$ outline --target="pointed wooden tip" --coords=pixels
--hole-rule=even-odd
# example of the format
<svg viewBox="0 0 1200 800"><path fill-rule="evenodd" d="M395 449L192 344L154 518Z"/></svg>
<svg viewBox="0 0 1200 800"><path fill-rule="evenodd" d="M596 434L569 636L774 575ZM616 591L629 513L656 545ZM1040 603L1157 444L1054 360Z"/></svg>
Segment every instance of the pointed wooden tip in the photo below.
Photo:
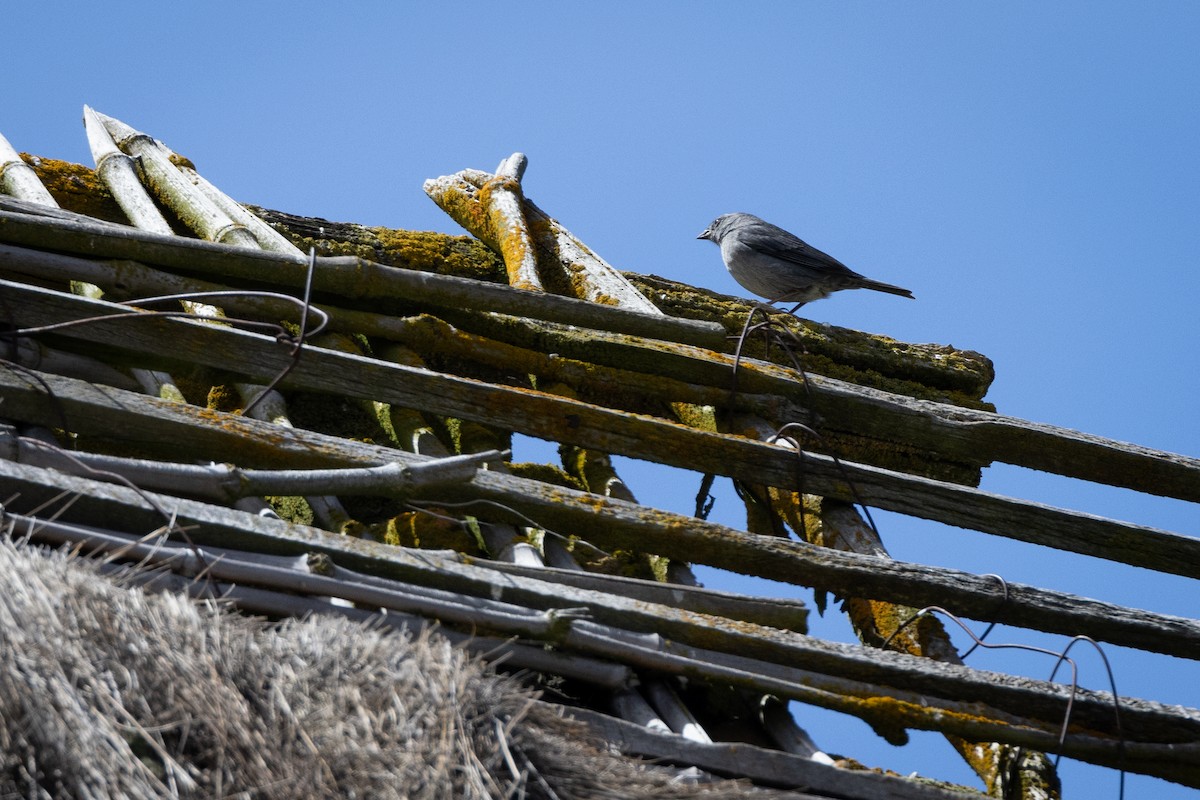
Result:
<svg viewBox="0 0 1200 800"><path fill-rule="evenodd" d="M85 104L83 108L83 119L85 131L94 162L98 166L103 159L113 154L120 152L111 134L102 120L101 115L89 106Z"/></svg>
<svg viewBox="0 0 1200 800"><path fill-rule="evenodd" d="M140 136L145 136L147 135L135 129L121 121L97 111L92 110L98 120L106 129L108 133L118 146L122 145L130 139Z"/></svg>
<svg viewBox="0 0 1200 800"><path fill-rule="evenodd" d="M6 138L0 133L0 166L20 160L19 155Z"/></svg>

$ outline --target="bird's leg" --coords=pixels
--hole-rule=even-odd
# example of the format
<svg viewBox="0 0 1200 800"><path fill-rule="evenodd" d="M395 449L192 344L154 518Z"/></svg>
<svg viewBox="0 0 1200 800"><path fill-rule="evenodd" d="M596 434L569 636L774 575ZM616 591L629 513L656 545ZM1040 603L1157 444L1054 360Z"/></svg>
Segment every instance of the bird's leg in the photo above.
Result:
<svg viewBox="0 0 1200 800"><path fill-rule="evenodd" d="M789 310L785 313L787 313L794 316L796 311L800 308L806 304L806 301L801 301L794 306Z"/></svg>

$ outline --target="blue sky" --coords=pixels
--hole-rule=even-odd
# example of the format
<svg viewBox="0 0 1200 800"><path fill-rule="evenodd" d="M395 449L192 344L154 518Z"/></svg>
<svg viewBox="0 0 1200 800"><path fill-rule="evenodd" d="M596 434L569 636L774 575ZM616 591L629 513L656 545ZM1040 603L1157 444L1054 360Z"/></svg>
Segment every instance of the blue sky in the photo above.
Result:
<svg viewBox="0 0 1200 800"><path fill-rule="evenodd" d="M512 151L529 154L526 193L614 265L739 294L712 245L694 238L720 212L749 211L787 228L863 273L914 290L916 302L869 292L845 292L804 309L813 319L913 341L947 343L982 352L995 360L997 377L989 397L1002 412L1190 455L1199 455L1197 330L1200 248L1200 5L1090 3L523 3L329 3L81 4L7 4L0 131L17 149L90 164L80 117L84 102L160 138L235 198L295 213L395 227L459 231L421 191L422 180L468 167L491 169ZM951 566L1175 614L1197 616L1196 583L877 512L886 543L896 557ZM986 471L986 489L1198 535L1198 507L998 466ZM803 720L819 744L881 766L970 781L945 746L921 735L918 747L892 749L855 721L805 711ZM1122 693L1200 707L1196 664L1110 649ZM692 477L661 480L653 469L627 464L627 479L643 501L687 511L696 487ZM1114 773L1064 764L1068 797L1116 797ZM1045 678L1051 666L1008 653L971 663ZM1184 797L1192 792L1131 776L1129 796ZM724 490L715 516L724 523L743 524L734 499ZM850 635L835 614L816 629L826 637ZM1101 667L1084 657L1084 682L1102 688ZM1007 629L996 641L1050 641Z"/></svg>

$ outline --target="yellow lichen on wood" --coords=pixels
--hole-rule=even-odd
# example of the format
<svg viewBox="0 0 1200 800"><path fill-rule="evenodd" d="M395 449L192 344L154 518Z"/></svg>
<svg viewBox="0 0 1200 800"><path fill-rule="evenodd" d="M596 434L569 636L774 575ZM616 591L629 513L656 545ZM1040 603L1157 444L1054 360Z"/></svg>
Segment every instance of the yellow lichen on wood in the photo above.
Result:
<svg viewBox="0 0 1200 800"><path fill-rule="evenodd" d="M305 252L314 247L319 255L360 257L385 265L500 283L506 281L503 262L483 242L473 237L436 232L364 226L356 223L336 222L318 218L302 217L255 206L247 207Z"/></svg>
<svg viewBox="0 0 1200 800"><path fill-rule="evenodd" d="M431 198L457 222L502 256L508 276L508 283L514 287L537 291L542 289L532 245L521 209L523 198L519 178L507 175L488 176L476 185L459 174L425 182L425 189Z"/></svg>
<svg viewBox="0 0 1200 800"><path fill-rule="evenodd" d="M512 286L533 291L542 291L542 285L538 272L534 250L521 208L523 196L519 179L498 175L483 184L477 194L478 203L487 211L494 242L489 242L502 256Z"/></svg>
<svg viewBox="0 0 1200 800"><path fill-rule="evenodd" d="M940 619L909 606L860 597L846 597L843 606L858 637L865 645L890 649L953 664L963 664ZM875 533L849 504L828 499L772 489L773 507L797 533L812 544L886 559L891 558ZM988 742L974 742L947 733L947 740L990 789L1009 780L1006 771L1001 771L1002 761L1016 757L1022 760L1016 796L1027 797L1026 788L1058 785L1054 767L1042 753L996 745Z"/></svg>
<svg viewBox="0 0 1200 800"><path fill-rule="evenodd" d="M33 168L39 179L62 209L112 222L128 224L127 218L107 188L99 179L94 170L84 165L21 153L22 159Z"/></svg>
<svg viewBox="0 0 1200 800"><path fill-rule="evenodd" d="M776 335L769 349L762 335L751 336L742 348L745 355L791 367L796 357L805 370L904 395L994 411L992 404L981 401L995 376L992 362L981 354L942 345L907 344L886 336L845 329L781 313L771 315L772 322L783 326L800 340L790 356L784 346L786 337ZM719 322L734 338L740 333L755 302L658 277L628 273L627 277L665 313L685 318ZM732 352L736 342L731 339L726 352Z"/></svg>

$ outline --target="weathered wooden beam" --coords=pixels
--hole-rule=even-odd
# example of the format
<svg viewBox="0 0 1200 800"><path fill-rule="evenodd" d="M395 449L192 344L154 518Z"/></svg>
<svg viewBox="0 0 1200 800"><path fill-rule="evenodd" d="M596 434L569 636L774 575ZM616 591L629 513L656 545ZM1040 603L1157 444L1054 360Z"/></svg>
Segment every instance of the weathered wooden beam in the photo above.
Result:
<svg viewBox="0 0 1200 800"><path fill-rule="evenodd" d="M811 410L821 418L828 417L840 427L852 423L864 435L902 438L934 449L948 458L977 459L1001 462L1181 500L1200 502L1200 458L1149 448L1044 423L1030 421L1011 416L911 398L818 375L809 375Z"/></svg>
<svg viewBox="0 0 1200 800"><path fill-rule="evenodd" d="M468 484L426 499L478 503L469 507L475 515L524 525L529 520L564 535L577 535L605 549L627 548L785 582L921 607L935 604L965 617L1070 635L1083 634L1107 642L1189 658L1200 658L1200 621L1131 608L1020 584L1009 584L1007 601L1000 583L992 577L832 551L805 543L745 533L725 526L535 481L487 472ZM152 457L174 459L183 451L196 458L233 461L243 466L280 467L320 467L386 463L415 457L397 450L298 429L284 429L251 419L157 399L54 375L27 376L0 370L0 389L6 417L30 423L56 427L64 425L94 441L110 436L114 445ZM233 530L230 540L213 543L240 547ZM504 506L523 516L513 516L500 511Z"/></svg>
<svg viewBox="0 0 1200 800"><path fill-rule="evenodd" d="M654 338L713 345L724 342L724 329L715 324L659 315L650 315L574 299L456 277L389 267L353 257L318 257L313 283L313 293L353 299L359 307L389 311L397 303L418 301L436 305L494 311ZM137 260L211 278L216 277L302 288L308 259L114 227L0 211L0 241L85 256Z"/></svg>
<svg viewBox="0 0 1200 800"><path fill-rule="evenodd" d="M590 710L570 708L565 715L587 725L594 735L614 744L621 752L677 765L693 765L717 774L747 777L766 785L801 789L823 796L849 796L861 800L970 800L985 797L977 792L952 790L870 770L849 770L785 753L742 743L735 746L722 743L708 744L690 741L679 735L661 732ZM804 794L796 800L809 800L810 795Z"/></svg>
<svg viewBox="0 0 1200 800"><path fill-rule="evenodd" d="M747 671L789 680L792 673L810 672L853 681L867 681L962 702L978 700L1009 714L1050 722L1060 720L1071 692L1068 686L936 662L907 654L821 640L798 633L727 621L715 616L697 620L695 612L513 574L504 576L477 563L465 563L457 556L386 546L209 504L71 476L55 471L0 461L4 487L20 493L12 504L16 514L57 495L72 496L72 502L53 511L63 522L90 519L93 526L143 534L164 524L161 511L168 511L194 544L285 556L316 552L330 556L334 563L367 575L422 584L540 610L587 607L591 624L624 628L653 638L642 644L674 657L687 657L688 648L701 648L763 663L761 669ZM1200 732L1200 711L1133 698L1122 698L1122 727L1133 740L1191 742ZM1083 728L1110 733L1117 731L1110 695L1080 688L1075 691L1074 721Z"/></svg>
<svg viewBox="0 0 1200 800"><path fill-rule="evenodd" d="M909 397L814 374L807 375L807 386L793 370L744 358L737 381L743 392L781 394L817 413L819 429L853 432L885 441L900 441L955 462L980 464L998 461L1200 503L1200 459L1152 449L1019 418ZM483 326L489 336L529 346L541 343L560 355L611 366L637 369L694 383L722 386L732 385L732 358L709 349L599 331L581 337L574 326L507 318ZM96 261L7 246L0 253L0 262L14 269L49 269L50 261L67 260L61 267L76 272L78 279L128 289L187 285L189 279L129 262ZM299 288L301 273L269 260L265 265L253 260L255 280ZM489 288L504 288L458 278L464 293L450 292L441 302L462 307L468 297L487 295ZM369 312L341 310L345 327L366 327L362 332L386 336L388 332L370 324ZM220 248L200 260L218 256L218 263L241 260L247 253ZM0 217L0 236L8 229ZM499 307L508 307L502 293Z"/></svg>
<svg viewBox="0 0 1200 800"><path fill-rule="evenodd" d="M739 437L690 428L659 418L625 413L540 392L491 384L312 347L289 371L284 386L389 403L499 426L539 438L635 457L705 473L734 476L753 475L764 485L820 494L1007 537L1181 575L1200 577L1200 539L1184 535L859 464ZM13 322L20 327L55 325L87 317L120 315L113 319L54 330L54 338L86 351L104 351L110 358L121 352L145 366L197 364L234 372L268 382L291 365L290 347L266 337L233 329L145 315L130 319L129 308L0 280L13 302Z"/></svg>
<svg viewBox="0 0 1200 800"><path fill-rule="evenodd" d="M1086 722L1072 712L1070 733L1060 742L1061 716L1055 719L1031 713L1029 704L1016 713L995 707L989 699L960 686L949 701L909 684L899 688L847 678L848 672L808 668L812 659L804 657L805 668L781 667L735 653L719 654L656 636L611 638L593 630L586 621L574 625L566 637L566 644L585 650L590 656L613 657L643 670L744 687L860 716L894 744L904 743L906 729L934 730L980 741L993 741L1054 752L1107 767L1160 776L1190 786L1200 786L1200 743L1182 728L1167 734L1165 728L1156 728L1149 742L1115 724L1111 698L1107 724L1098 716ZM1038 706L1056 695L1066 709L1068 697L1081 698L1080 690L1030 681L1025 689L1040 685L1040 692L1029 698ZM1121 698L1122 722L1134 709L1132 704ZM990 673L1001 684L1010 685L1011 678ZM1091 721L1102 722L1101 730L1091 727ZM1200 716L1200 711L1186 711L1191 716ZM1088 693L1090 702L1101 697ZM876 713L866 710L874 705Z"/></svg>

